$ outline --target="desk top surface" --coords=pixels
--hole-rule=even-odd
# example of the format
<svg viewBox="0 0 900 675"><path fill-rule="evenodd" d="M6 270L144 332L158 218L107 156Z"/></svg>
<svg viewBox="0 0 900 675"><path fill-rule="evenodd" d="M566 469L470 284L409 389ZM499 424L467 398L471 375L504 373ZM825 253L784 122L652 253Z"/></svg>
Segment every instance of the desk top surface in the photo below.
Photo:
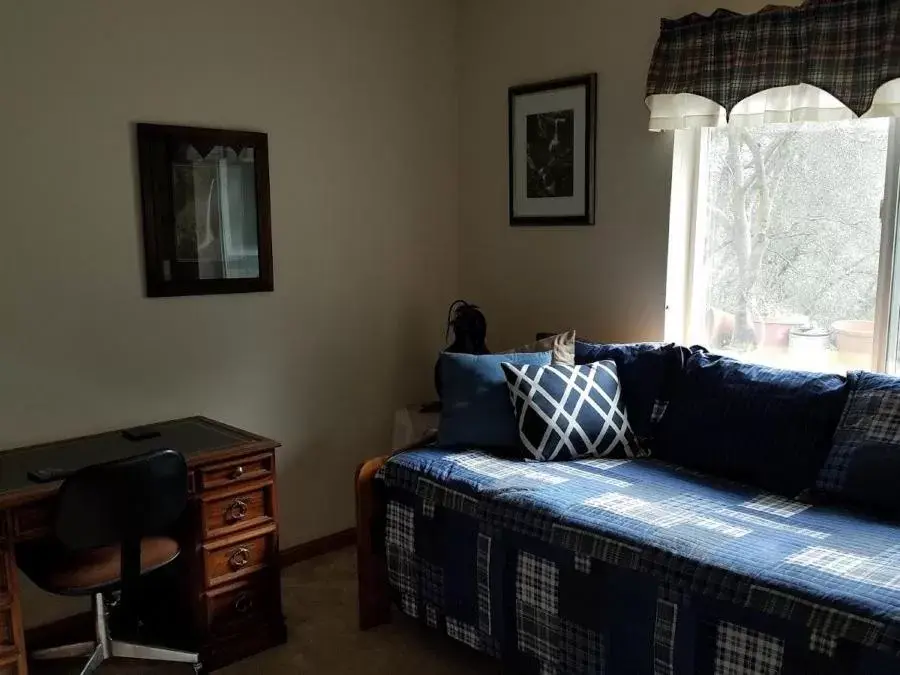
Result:
<svg viewBox="0 0 900 675"><path fill-rule="evenodd" d="M139 428L158 431L160 436L136 441L125 438L121 430L45 444L0 451L0 508L27 501L57 489L60 483L36 483L28 478L28 472L43 469L57 469L73 471L86 466L120 459L157 449L170 448L181 452L191 467L236 454L278 447L278 442L202 417L192 417L142 426Z"/></svg>

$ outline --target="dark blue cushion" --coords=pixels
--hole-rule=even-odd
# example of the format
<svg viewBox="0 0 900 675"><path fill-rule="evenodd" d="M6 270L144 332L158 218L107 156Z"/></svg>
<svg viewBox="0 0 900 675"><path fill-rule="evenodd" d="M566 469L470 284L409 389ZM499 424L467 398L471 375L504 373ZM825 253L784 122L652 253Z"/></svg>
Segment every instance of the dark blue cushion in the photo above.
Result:
<svg viewBox="0 0 900 675"><path fill-rule="evenodd" d="M688 358L679 383L659 426L655 454L658 458L711 474L747 483L792 498L812 486L830 448L832 438L846 400L846 378L838 375L785 370L750 364L724 357L695 352Z"/></svg>
<svg viewBox="0 0 900 675"><path fill-rule="evenodd" d="M610 359L616 363L621 383L623 395L632 429L644 447L652 448L653 444L655 421L654 409L658 413L669 397L668 389L675 381L689 352L683 348L658 343L606 344L585 343L576 341L575 350L576 366Z"/></svg>
<svg viewBox="0 0 900 675"><path fill-rule="evenodd" d="M548 352L481 355L442 353L439 360L442 380L442 410L438 434L438 444L443 447L473 447L489 449L513 450L518 447L518 432L512 405L501 364L505 362L517 365L550 365L552 353Z"/></svg>
<svg viewBox="0 0 900 675"><path fill-rule="evenodd" d="M618 367L619 361L629 361L634 359L638 354L655 351L662 347L664 343L652 342L630 343L593 343L576 340L575 347L575 365L582 365L604 360L615 360Z"/></svg>
<svg viewBox="0 0 900 675"><path fill-rule="evenodd" d="M836 432L832 446L816 484L817 490L840 501L870 509L881 515L900 517L900 378L855 370L848 375L850 393Z"/></svg>
<svg viewBox="0 0 900 675"><path fill-rule="evenodd" d="M503 368L514 407L523 456L540 461L569 460L591 457L633 457L642 454L632 432L626 412L615 362L608 360L580 366L557 364L546 366L520 366L504 363Z"/></svg>

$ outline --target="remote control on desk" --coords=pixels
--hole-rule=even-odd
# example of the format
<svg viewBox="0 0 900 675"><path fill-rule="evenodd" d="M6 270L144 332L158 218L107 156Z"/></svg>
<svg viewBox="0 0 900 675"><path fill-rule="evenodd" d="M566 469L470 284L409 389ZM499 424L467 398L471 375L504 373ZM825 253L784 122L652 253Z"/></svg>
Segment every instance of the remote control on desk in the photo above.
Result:
<svg viewBox="0 0 900 675"><path fill-rule="evenodd" d="M71 470L56 468L45 468L27 472L27 476L32 482L42 483L55 482L63 479L72 474Z"/></svg>

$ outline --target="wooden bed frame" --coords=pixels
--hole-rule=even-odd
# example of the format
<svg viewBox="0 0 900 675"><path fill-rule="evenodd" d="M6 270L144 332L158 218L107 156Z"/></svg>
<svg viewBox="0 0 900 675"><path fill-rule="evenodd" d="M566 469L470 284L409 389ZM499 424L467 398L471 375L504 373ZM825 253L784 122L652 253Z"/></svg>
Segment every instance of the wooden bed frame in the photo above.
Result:
<svg viewBox="0 0 900 675"><path fill-rule="evenodd" d="M390 590L383 544L374 540L373 534L382 531L386 504L379 500L375 488L375 476L379 469L394 455L410 450L417 449L436 441L438 432L432 430L414 443L382 456L365 461L356 469L355 482L357 529L357 561L359 624L361 631L391 622Z"/></svg>
<svg viewBox="0 0 900 675"><path fill-rule="evenodd" d="M383 553L383 545L373 539L378 523L384 519L384 504L377 499L374 482L377 471L383 466L391 455L386 455L363 462L357 469L355 480L357 527L357 556L359 624L361 630L366 630L390 621L390 601L386 562Z"/></svg>

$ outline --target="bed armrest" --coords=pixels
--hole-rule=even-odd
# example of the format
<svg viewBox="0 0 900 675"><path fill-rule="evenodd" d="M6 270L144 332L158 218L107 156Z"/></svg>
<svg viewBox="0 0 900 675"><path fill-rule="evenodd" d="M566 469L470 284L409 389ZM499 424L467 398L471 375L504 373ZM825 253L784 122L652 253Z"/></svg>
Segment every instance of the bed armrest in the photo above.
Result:
<svg viewBox="0 0 900 675"><path fill-rule="evenodd" d="M365 461L357 469L355 479L357 530L357 558L359 621L360 629L364 630L390 622L390 592L383 543L374 540L374 536L383 530L386 505L379 497L375 488L375 477L378 471L392 456L430 444L436 440L437 433L433 432L406 447L398 449L389 454Z"/></svg>
<svg viewBox="0 0 900 675"><path fill-rule="evenodd" d="M363 462L357 469L355 480L357 527L358 585L359 619L360 629L365 630L390 621L390 602L386 563L383 552L383 547L374 538L377 523L383 519L384 504L379 503L375 488L375 475L390 457L387 455Z"/></svg>

